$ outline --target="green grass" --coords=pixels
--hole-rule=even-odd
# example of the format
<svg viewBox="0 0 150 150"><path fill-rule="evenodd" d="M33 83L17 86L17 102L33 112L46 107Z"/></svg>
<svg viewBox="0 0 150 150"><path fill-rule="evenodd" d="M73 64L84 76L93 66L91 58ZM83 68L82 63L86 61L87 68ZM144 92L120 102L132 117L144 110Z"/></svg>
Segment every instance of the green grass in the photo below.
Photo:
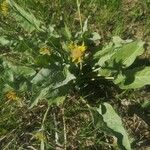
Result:
<svg viewBox="0 0 150 150"><path fill-rule="evenodd" d="M110 0L112 1L106 0L81 0L80 5L81 16L82 20L82 25L88 16L89 17L88 24L89 28L93 31L98 31L104 39L110 38L113 35L117 35L121 36L125 38L133 38L138 37L144 39L149 40L150 31L149 27L150 23L150 15L149 17L150 9L149 11L150 6L150 2L147 0L141 0L137 1L135 0L131 1L125 0ZM54 0L56 1L52 2L49 0L39 1L37 0L37 4L35 1L27 0L23 1L18 1L21 5L25 7L30 8L35 15L45 21L45 24L54 24L57 26L56 27L60 28L64 25L64 21L70 27L71 31L75 31L80 28L79 18L77 10L77 5L75 0Z"/></svg>

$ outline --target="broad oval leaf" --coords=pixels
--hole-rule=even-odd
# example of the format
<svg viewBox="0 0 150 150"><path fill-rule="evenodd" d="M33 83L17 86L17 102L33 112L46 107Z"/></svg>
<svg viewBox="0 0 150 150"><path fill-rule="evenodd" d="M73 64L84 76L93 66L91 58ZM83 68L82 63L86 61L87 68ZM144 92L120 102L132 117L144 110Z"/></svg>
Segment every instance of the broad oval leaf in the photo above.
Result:
<svg viewBox="0 0 150 150"><path fill-rule="evenodd" d="M144 42L140 41L135 41L127 44L125 44L120 48L119 49L112 58L115 61L113 62L117 64L119 63L124 67L128 67L135 61L136 57L142 54L143 54L144 50L143 46L144 44Z"/></svg>
<svg viewBox="0 0 150 150"><path fill-rule="evenodd" d="M99 118L101 119L99 120L104 122L103 127L103 128L107 133L109 130L109 135L110 133L115 136L116 136L118 140L117 139L118 146L119 146L121 150L131 150L130 143L128 136L125 129L124 129L121 119L110 104L106 103L103 103L97 110L99 114L100 114L102 118ZM104 128L104 124L106 125Z"/></svg>
<svg viewBox="0 0 150 150"><path fill-rule="evenodd" d="M30 77L36 74L36 72L33 68L25 66L15 64L8 60L4 58L3 61L3 65L5 69L10 70L11 73L15 75L27 77Z"/></svg>
<svg viewBox="0 0 150 150"><path fill-rule="evenodd" d="M41 21L35 18L35 17L30 11L30 13L26 11L20 6L12 0L8 0L10 4L11 8L12 7L14 11L14 13L12 13L13 16L24 29L30 33L31 32L36 29L36 30L41 31L43 31L40 26L41 26Z"/></svg>
<svg viewBox="0 0 150 150"><path fill-rule="evenodd" d="M126 73L124 74L118 74L117 78L114 81L115 84L118 84L121 89L134 89L142 87L146 85L150 85L150 67L145 67L143 68L137 68L130 70L126 71Z"/></svg>

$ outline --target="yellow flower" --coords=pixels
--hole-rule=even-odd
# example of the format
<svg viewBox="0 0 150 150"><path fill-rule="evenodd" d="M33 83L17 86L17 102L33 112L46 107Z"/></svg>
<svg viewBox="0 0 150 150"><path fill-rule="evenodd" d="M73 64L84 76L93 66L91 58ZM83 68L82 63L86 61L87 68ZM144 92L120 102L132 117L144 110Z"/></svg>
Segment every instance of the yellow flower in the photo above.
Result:
<svg viewBox="0 0 150 150"><path fill-rule="evenodd" d="M1 5L1 10L3 15L6 16L7 16L7 15L9 11L9 3L5 0L4 0Z"/></svg>
<svg viewBox="0 0 150 150"><path fill-rule="evenodd" d="M78 45L75 43L71 43L69 46L70 51L71 49L71 53L72 61L78 64L78 63L82 62L83 56L84 54L86 49L87 49L85 45L84 46L84 42L83 41L82 45Z"/></svg>
<svg viewBox="0 0 150 150"><path fill-rule="evenodd" d="M47 47L42 47L42 49L41 47L39 51L41 55L49 55L50 57L51 53L51 50Z"/></svg>
<svg viewBox="0 0 150 150"><path fill-rule="evenodd" d="M46 139L46 137L42 131L37 131L34 135L35 138L40 141L43 140L45 141Z"/></svg>
<svg viewBox="0 0 150 150"><path fill-rule="evenodd" d="M8 91L6 94L6 98L7 100L11 100L14 101L18 99L17 93L13 91Z"/></svg>

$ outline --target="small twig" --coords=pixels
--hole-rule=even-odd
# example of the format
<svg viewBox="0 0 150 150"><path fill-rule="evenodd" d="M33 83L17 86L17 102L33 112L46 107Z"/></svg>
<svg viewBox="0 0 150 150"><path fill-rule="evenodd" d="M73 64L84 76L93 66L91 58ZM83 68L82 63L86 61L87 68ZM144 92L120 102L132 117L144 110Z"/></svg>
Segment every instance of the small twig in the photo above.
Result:
<svg viewBox="0 0 150 150"><path fill-rule="evenodd" d="M49 105L44 115L41 126L42 133L43 135L44 125L45 121L49 111L50 108ZM40 149L43 150L45 149L44 143L44 139L41 139Z"/></svg>
<svg viewBox="0 0 150 150"><path fill-rule="evenodd" d="M68 149L67 148L67 139L66 128L65 115L64 106L62 106L62 115L63 123L64 137L64 150Z"/></svg>
<svg viewBox="0 0 150 150"><path fill-rule="evenodd" d="M32 146L28 146L27 148L29 148L33 150L38 150Z"/></svg>
<svg viewBox="0 0 150 150"><path fill-rule="evenodd" d="M54 119L55 132L55 144L58 145L59 145L58 139L59 140L57 129L57 124L56 115L54 111L53 115Z"/></svg>
<svg viewBox="0 0 150 150"><path fill-rule="evenodd" d="M41 129L44 129L44 124L49 111L50 108L49 105L44 115L41 126Z"/></svg>

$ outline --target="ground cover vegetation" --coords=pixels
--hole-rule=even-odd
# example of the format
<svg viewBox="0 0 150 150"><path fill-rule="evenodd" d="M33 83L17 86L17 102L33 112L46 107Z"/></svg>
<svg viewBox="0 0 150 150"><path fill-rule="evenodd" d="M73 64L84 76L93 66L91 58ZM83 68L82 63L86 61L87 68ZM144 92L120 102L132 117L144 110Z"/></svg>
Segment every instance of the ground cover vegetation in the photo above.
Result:
<svg viewBox="0 0 150 150"><path fill-rule="evenodd" d="M49 150L53 149L60 150L74 150L78 149L89 150L146 150L150 149L149 112L150 105L149 101L150 97L149 91L150 79L150 50L150 0L48 0L0 0L0 87L0 149L5 150L21 150L32 149Z"/></svg>

